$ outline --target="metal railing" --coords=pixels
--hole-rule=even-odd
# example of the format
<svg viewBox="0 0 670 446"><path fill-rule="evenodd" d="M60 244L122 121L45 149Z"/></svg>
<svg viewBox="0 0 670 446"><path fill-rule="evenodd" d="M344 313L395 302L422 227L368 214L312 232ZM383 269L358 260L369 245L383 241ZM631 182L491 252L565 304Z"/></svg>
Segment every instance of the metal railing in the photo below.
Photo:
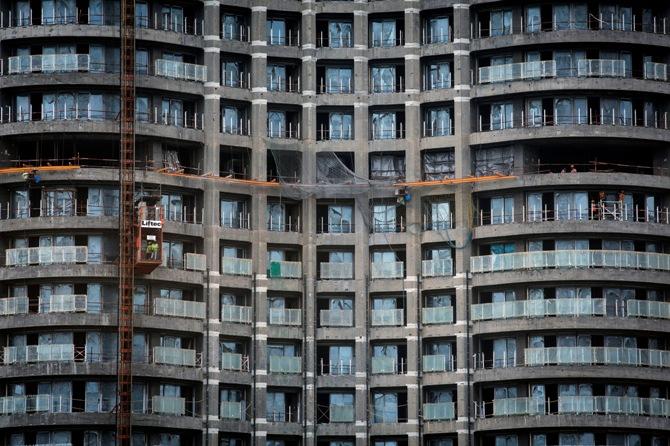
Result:
<svg viewBox="0 0 670 446"><path fill-rule="evenodd" d="M220 410L219 414L222 419L228 419L241 420L245 419L246 409L244 402L228 401L221 401L220 406Z"/></svg>
<svg viewBox="0 0 670 446"><path fill-rule="evenodd" d="M222 352L221 355L221 370L242 371L249 371L249 357L238 353Z"/></svg>
<svg viewBox="0 0 670 446"><path fill-rule="evenodd" d="M353 310L347 309L321 309L319 315L319 322L322 327L353 327Z"/></svg>
<svg viewBox="0 0 670 446"><path fill-rule="evenodd" d="M492 320L536 317L559 316L606 316L606 306L605 299L577 298L563 298L561 299L523 300L515 301L475 304L471 305L471 316L473 321Z"/></svg>
<svg viewBox="0 0 670 446"><path fill-rule="evenodd" d="M154 414L170 415L177 416L182 416L186 415L186 402L185 398L179 397L157 396L152 396L151 403L151 412Z"/></svg>
<svg viewBox="0 0 670 446"><path fill-rule="evenodd" d="M163 298L155 298L153 303L154 315L155 315L201 319L205 319L206 308L206 304L202 302L189 301Z"/></svg>
<svg viewBox="0 0 670 446"><path fill-rule="evenodd" d="M271 373L294 374L298 374L302 372L302 358L297 356L269 356L269 372Z"/></svg>
<svg viewBox="0 0 670 446"><path fill-rule="evenodd" d="M330 32L325 36L322 30L316 38L317 47L326 48L352 48L354 45L354 41L353 37L351 33L345 33L337 35L330 35Z"/></svg>
<svg viewBox="0 0 670 446"><path fill-rule="evenodd" d="M268 267L267 273L269 278L291 278L298 279L302 277L302 263L298 261L270 261Z"/></svg>
<svg viewBox="0 0 670 446"><path fill-rule="evenodd" d="M327 81L322 77L319 84L319 93L324 94L349 94L354 92L353 79L349 76L350 77L334 78L330 77Z"/></svg>
<svg viewBox="0 0 670 446"><path fill-rule="evenodd" d="M267 220L267 230L275 232L300 232L301 228L301 219L299 215L294 219L292 215L283 216L278 218L273 217L271 214Z"/></svg>
<svg viewBox="0 0 670 446"><path fill-rule="evenodd" d="M342 360L338 361L325 361L321 358L318 365L319 369L320 375L329 375L334 376L347 375L351 375L355 373L355 369L354 360L352 359L345 361Z"/></svg>
<svg viewBox="0 0 670 446"><path fill-rule="evenodd" d="M645 270L670 271L670 254L628 251L600 250L558 250L556 251L547 251L527 252L477 256L471 258L471 272L478 273L525 270L555 268L607 268Z"/></svg>
<svg viewBox="0 0 670 446"><path fill-rule="evenodd" d="M423 417L424 421L447 421L456 419L455 406L455 402L446 402L444 403L423 403Z"/></svg>
<svg viewBox="0 0 670 446"><path fill-rule="evenodd" d="M401 122L397 128L383 128L375 126L371 126L370 131L370 140L375 140L404 139L405 135L405 130Z"/></svg>
<svg viewBox="0 0 670 446"><path fill-rule="evenodd" d="M454 310L452 306L446 306L442 307L426 307L422 308L422 324L426 325L439 324L450 324L454 322Z"/></svg>
<svg viewBox="0 0 670 446"><path fill-rule="evenodd" d="M539 61L515 63L498 65L483 67L479 67L478 72L479 84L502 82L520 80L550 78L556 77L556 62L552 60L546 61Z"/></svg>
<svg viewBox="0 0 670 446"><path fill-rule="evenodd" d="M29 301L28 297L9 297L0 299L0 316L5 316L21 314L28 314L29 310Z"/></svg>
<svg viewBox="0 0 670 446"><path fill-rule="evenodd" d="M422 260L422 277L436 277L453 276L453 259L437 259L435 260Z"/></svg>
<svg viewBox="0 0 670 446"><path fill-rule="evenodd" d="M289 405L280 411L266 411L266 420L270 423L297 423L300 419L300 412L298 407Z"/></svg>
<svg viewBox="0 0 670 446"><path fill-rule="evenodd" d="M268 323L271 325L279 325L300 326L302 323L302 309L276 308L268 308Z"/></svg>
<svg viewBox="0 0 670 446"><path fill-rule="evenodd" d="M3 363L6 365L10 364L43 362L60 361L74 361L75 357L75 349L74 344L47 344L43 345L33 345L18 347L3 347Z"/></svg>
<svg viewBox="0 0 670 446"><path fill-rule="evenodd" d="M404 326L404 309L372 309L370 318L372 326Z"/></svg>
<svg viewBox="0 0 670 446"><path fill-rule="evenodd" d="M191 367L195 367L199 365L199 360L196 350L170 347L157 346L153 348L153 363L158 364Z"/></svg>
<svg viewBox="0 0 670 446"><path fill-rule="evenodd" d="M221 257L221 274L233 275L250 276L252 275L252 259L239 258L225 257Z"/></svg>
<svg viewBox="0 0 670 446"><path fill-rule="evenodd" d="M404 262L371 262L371 279L398 279L404 277Z"/></svg>
<svg viewBox="0 0 670 446"><path fill-rule="evenodd" d="M329 407L329 423L338 423L353 422L355 417L354 410L355 409L353 405L335 405L331 404Z"/></svg>
<svg viewBox="0 0 670 446"><path fill-rule="evenodd" d="M422 123L422 137L429 137L454 136L454 121L450 118L446 120L434 121L430 121L424 120Z"/></svg>
<svg viewBox="0 0 670 446"><path fill-rule="evenodd" d="M371 359L371 370L373 374L404 374L406 371L406 362L404 358L400 358L399 362L395 357L383 356L373 356Z"/></svg>
<svg viewBox="0 0 670 446"><path fill-rule="evenodd" d="M204 65L200 65L176 61L172 61L164 59L157 59L155 62L155 75L169 78L176 79L200 82L207 82L207 67Z"/></svg>
<svg viewBox="0 0 670 446"><path fill-rule="evenodd" d="M353 279L353 263L327 262L320 262L320 273L319 277L323 280L334 279L332 280L341 279Z"/></svg>
<svg viewBox="0 0 670 446"><path fill-rule="evenodd" d="M437 354L435 355L423 355L422 362L422 368L423 372L443 372L456 370L454 368L454 359L453 355L448 356L443 354Z"/></svg>
<svg viewBox="0 0 670 446"><path fill-rule="evenodd" d="M88 295L51 295L51 296L39 298L39 313L62 313L83 312L87 312L87 305Z"/></svg>
<svg viewBox="0 0 670 446"><path fill-rule="evenodd" d="M267 45L292 46L300 46L300 29L297 30L289 30L285 34L279 33L281 32L276 33L272 31L267 34Z"/></svg>
<svg viewBox="0 0 670 446"><path fill-rule="evenodd" d="M252 319L251 315L252 313L252 307L232 305L221 305L221 321L224 322L245 323L246 324L251 323Z"/></svg>
<svg viewBox="0 0 670 446"><path fill-rule="evenodd" d="M85 246L57 246L55 247L12 248L5 251L5 266L19 266L38 265L61 264L84 263L88 263L88 248Z"/></svg>
<svg viewBox="0 0 670 446"><path fill-rule="evenodd" d="M524 365L529 366L566 365L619 365L643 367L660 367L665 368L670 367L670 351L633 348L609 347L549 347L545 348L527 348L524 352Z"/></svg>

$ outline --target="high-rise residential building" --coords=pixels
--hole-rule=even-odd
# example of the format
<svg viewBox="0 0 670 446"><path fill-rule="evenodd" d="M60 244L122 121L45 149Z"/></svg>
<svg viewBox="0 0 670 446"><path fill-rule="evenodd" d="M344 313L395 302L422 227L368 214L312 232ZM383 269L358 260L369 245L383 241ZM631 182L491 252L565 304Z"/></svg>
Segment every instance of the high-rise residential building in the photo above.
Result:
<svg viewBox="0 0 670 446"><path fill-rule="evenodd" d="M148 218L137 245L144 262L135 275L132 415L134 446L670 446L670 82L670 4L664 1L312 0L136 0L136 178L139 215ZM0 446L111 446L115 444L119 226L119 0L0 0Z"/></svg>

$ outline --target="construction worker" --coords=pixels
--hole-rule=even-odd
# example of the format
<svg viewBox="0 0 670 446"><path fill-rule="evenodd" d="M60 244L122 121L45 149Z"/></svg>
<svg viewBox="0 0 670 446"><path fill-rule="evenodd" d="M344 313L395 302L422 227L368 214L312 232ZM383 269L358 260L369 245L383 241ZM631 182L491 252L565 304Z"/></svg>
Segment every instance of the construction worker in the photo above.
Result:
<svg viewBox="0 0 670 446"><path fill-rule="evenodd" d="M147 252L147 258L148 258L152 260L157 260L158 258L158 249L159 251L158 243L154 240L148 240L147 243L146 254Z"/></svg>

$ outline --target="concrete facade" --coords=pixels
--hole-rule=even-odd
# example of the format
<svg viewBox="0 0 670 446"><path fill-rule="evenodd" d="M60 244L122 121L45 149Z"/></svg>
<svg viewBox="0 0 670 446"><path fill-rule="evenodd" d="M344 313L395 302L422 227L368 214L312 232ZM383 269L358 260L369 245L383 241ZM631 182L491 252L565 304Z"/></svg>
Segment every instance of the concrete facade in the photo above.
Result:
<svg viewBox="0 0 670 446"><path fill-rule="evenodd" d="M137 35L137 191L162 195L165 208L163 267L136 277L135 446L415 446L670 445L670 136L667 116L670 109L670 8L657 2L539 2L464 0L304 1L286 0L179 0L142 3ZM79 166L70 170L38 170L40 183L29 183L18 172L0 174L0 337L3 347L0 377L0 445L59 444L107 446L113 444L115 366L117 217L115 213L118 93L118 0L76 2L74 9L44 2L0 2L0 167ZM338 155L345 188L323 178L317 164ZM63 259L63 246L86 247L83 257ZM481 181L410 184L426 180L487 177ZM350 264L350 274L327 276L334 263ZM390 274L393 262L402 262L400 275Z"/></svg>

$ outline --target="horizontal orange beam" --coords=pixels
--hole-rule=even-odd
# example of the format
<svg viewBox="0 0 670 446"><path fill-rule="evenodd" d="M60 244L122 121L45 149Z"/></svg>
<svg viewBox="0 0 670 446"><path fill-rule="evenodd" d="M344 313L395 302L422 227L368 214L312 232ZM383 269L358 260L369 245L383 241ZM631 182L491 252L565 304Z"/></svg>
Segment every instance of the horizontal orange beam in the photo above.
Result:
<svg viewBox="0 0 670 446"><path fill-rule="evenodd" d="M30 172L35 171L39 172L56 171L63 171L76 170L80 169L80 166L72 165L74 166L41 166L6 168L0 168L0 174L9 174Z"/></svg>
<svg viewBox="0 0 670 446"><path fill-rule="evenodd" d="M468 177L453 179L423 181L400 183L395 184L396 187L401 187L405 186L418 187L432 186L443 185L462 184L494 181L503 180L508 180L517 178L516 176L490 175L491 176L472 177Z"/></svg>

